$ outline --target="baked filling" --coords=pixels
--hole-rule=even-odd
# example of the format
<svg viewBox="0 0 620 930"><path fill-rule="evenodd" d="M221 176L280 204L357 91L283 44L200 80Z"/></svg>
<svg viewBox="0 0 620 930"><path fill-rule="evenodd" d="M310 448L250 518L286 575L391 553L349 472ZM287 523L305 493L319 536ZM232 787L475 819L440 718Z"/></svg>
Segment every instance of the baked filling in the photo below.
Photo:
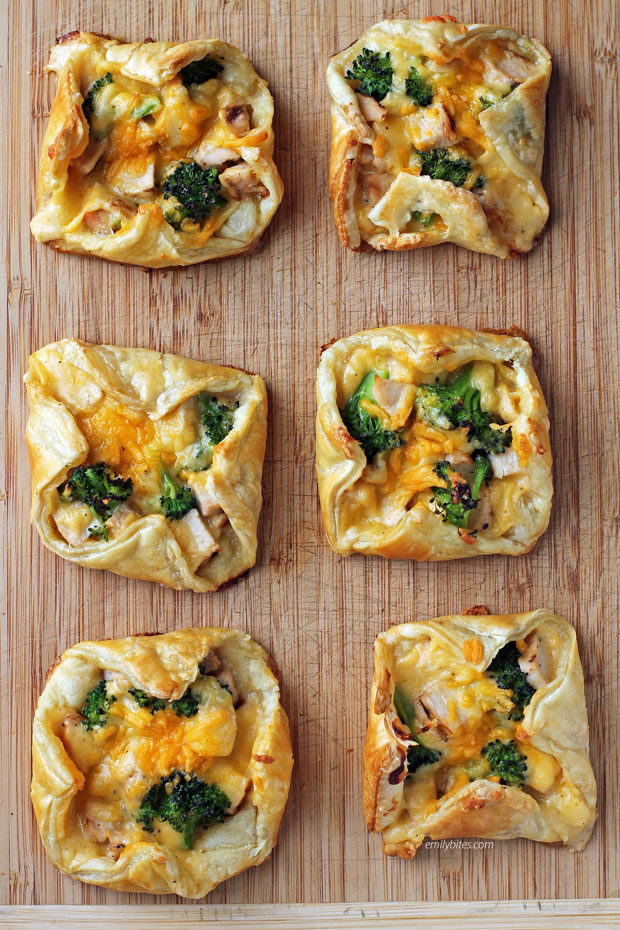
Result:
<svg viewBox="0 0 620 930"><path fill-rule="evenodd" d="M411 366L402 366L394 378L389 376L388 366L394 369L396 364L385 354L385 365L366 370L366 352L360 349L351 358L343 376L344 385L352 384L364 372L353 392L341 401L340 414L350 436L360 444L367 460L360 478L342 494L342 505L348 513L347 522L362 528L380 524L394 527L411 514L431 512L437 521L446 524L446 532L458 534L463 541L474 546L478 537L496 538L518 530L520 510L528 507L528 493L522 474L534 449L528 437L512 428L521 413L521 375L509 359L502 362L476 361L427 381Z"/></svg>
<svg viewBox="0 0 620 930"><path fill-rule="evenodd" d="M220 397L203 392L187 399L159 419L154 420L106 396L85 412L75 412L76 424L88 443L88 457L85 463L70 471L66 480L57 488L57 504L52 515L58 532L71 547L96 546L119 538L141 517L158 514L167 521L193 572L209 559L234 547L236 538L210 484L210 468L217 449L233 429L238 400L232 396Z"/></svg>
<svg viewBox="0 0 620 930"><path fill-rule="evenodd" d="M241 695L234 673L216 648L211 649L200 664L197 678L178 699L172 700L137 689L121 673L101 670L102 677L86 695L81 711L61 706L55 711L54 732L59 737L76 770L74 774L79 787L75 801L75 818L84 837L102 845L102 853L117 860L127 845L153 841L174 851L191 850L201 832L237 813L251 788L250 767L261 695Z"/></svg>
<svg viewBox="0 0 620 930"><path fill-rule="evenodd" d="M515 788L533 797L540 806L556 813L570 826L581 827L591 818L590 811L580 791L554 756L536 747L523 721L525 711L537 690L546 687L556 675L553 651L561 648L561 641L548 633L543 637L534 629L522 640L510 641L498 651L486 669L475 668L485 653L482 641L475 636L463 642L463 662L455 662L454 657L442 656L441 643L428 639L396 654L391 719L394 734L407 748L405 763L388 777L393 785L405 780L403 798L398 811L383 832L385 843L399 843L406 839L412 825L430 817L451 797L473 782L481 780Z"/></svg>

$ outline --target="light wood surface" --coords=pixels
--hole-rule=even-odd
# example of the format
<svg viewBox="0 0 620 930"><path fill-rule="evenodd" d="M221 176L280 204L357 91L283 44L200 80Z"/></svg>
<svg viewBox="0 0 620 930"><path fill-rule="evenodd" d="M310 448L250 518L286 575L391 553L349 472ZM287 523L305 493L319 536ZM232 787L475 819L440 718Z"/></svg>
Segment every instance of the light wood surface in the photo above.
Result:
<svg viewBox="0 0 620 930"><path fill-rule="evenodd" d="M100 930L103 924L135 930L184 930L218 928L225 924L228 930L336 930L344 925L347 930L392 930L396 926L405 930L479 930L481 924L503 930L569 930L589 930L594 924L597 928L618 927L620 920L620 899L608 900L564 901L428 903L419 901L414 904L376 903L305 905L195 905L124 907L60 906L18 906L0 910L0 930L54 930Z"/></svg>
<svg viewBox="0 0 620 930"><path fill-rule="evenodd" d="M7 292L4 328L6 437L2 502L8 517L3 563L9 581L1 635L0 836L0 900L13 904L154 905L153 896L117 894L66 879L47 862L29 803L31 717L47 669L57 654L78 640L202 624L235 625L250 632L277 660L293 732L296 768L278 848L269 862L221 886L208 899L209 905L367 901L599 898L619 893L618 620L618 280L616 275L619 164L615 7L610 1L452 2L449 11L464 21L503 22L543 40L553 55L544 179L553 212L538 250L509 264L448 246L410 253L357 255L343 251L336 234L327 192L329 114L324 72L329 56L350 43L364 27L385 17L445 12L440 2L222 0L101 3L93 0L10 0L1 103L4 145L2 207L8 207L8 224L2 224ZM183 593L75 567L46 551L28 525L29 477L24 440L26 405L21 380L29 352L55 339L73 335L91 341L154 347L262 373L268 383L271 411L257 567L233 587L209 597ZM313 467L315 369L321 345L358 329L395 322L436 322L478 327L518 325L529 333L538 354L537 368L551 409L556 491L550 529L532 554L515 559L494 557L451 564L416 564L334 556L322 531ZM378 839L367 834L362 816L360 767L375 634L395 622L450 613L482 601L495 613L546 606L570 619L577 627L586 679L593 759L600 791L600 815L593 839L581 855L518 840L481 849L421 849L413 863L383 858ZM287 193L260 251L250 257L167 272L142 270L54 252L31 240L28 225L34 202L36 162L55 83L42 73L54 37L78 27L129 39L219 36L247 51L276 97L276 157Z"/></svg>

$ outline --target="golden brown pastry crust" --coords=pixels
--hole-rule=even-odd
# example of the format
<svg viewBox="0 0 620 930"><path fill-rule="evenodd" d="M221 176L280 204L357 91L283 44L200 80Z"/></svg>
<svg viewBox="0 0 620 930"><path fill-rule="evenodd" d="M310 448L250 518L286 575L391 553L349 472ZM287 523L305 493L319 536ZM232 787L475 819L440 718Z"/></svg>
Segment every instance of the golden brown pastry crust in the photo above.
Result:
<svg viewBox="0 0 620 930"><path fill-rule="evenodd" d="M324 524L332 548L342 556L358 552L369 555L435 561L489 554L521 555L531 549L548 526L552 495L551 456L547 407L532 364L530 345L522 338L450 327L421 326L396 326L364 331L333 343L322 354L317 377L317 474ZM517 484L514 475L498 505L499 510L488 532L480 528L473 542L460 536L455 527L443 522L426 500L418 499L415 506L403 498L387 514L382 513L381 483L372 485L379 489L364 503L369 471L363 449L346 431L339 410L368 371L384 368L391 376L409 383L431 382L435 376L451 372L473 361L490 362L495 366L508 360L519 384L514 387L515 407L505 421L512 424L513 446L522 458Z"/></svg>
<svg viewBox="0 0 620 930"><path fill-rule="evenodd" d="M332 137L328 181L338 232L343 244L351 249L402 250L449 242L504 258L529 251L546 223L549 207L540 179L544 144L545 100L552 64L548 52L536 39L529 39L508 28L489 25L461 25L441 16L427 19L385 21L372 26L354 43L331 59L326 75L332 100L331 111ZM376 139L378 124L364 118L353 84L344 75L364 48L391 53L396 72L392 90L382 102L389 109L397 105L396 93L405 102L404 83L410 64L417 64L420 54L434 70L437 87L441 86L441 67L460 57L473 66L474 73L481 70L486 58L497 76L492 58L505 53L525 62L526 72L516 88L475 116L477 151L484 151L480 166L499 175L501 183L474 192L442 180L418 176L406 166L386 167L384 154L375 155L376 172L389 174L388 190L381 188L379 206L360 192L360 157ZM412 210L438 214L442 222L408 231ZM465 91L456 83L457 97ZM367 218L372 205L375 220Z"/></svg>
<svg viewBox="0 0 620 930"><path fill-rule="evenodd" d="M542 842L561 842L576 850L582 849L590 837L596 817L596 784L588 756L588 727L582 671L574 629L566 621L543 609L526 613L494 616L457 615L392 627L377 636L368 728L363 761L363 794L365 817L370 830L381 833L384 853L411 859L427 835L431 839L471 836L505 839L523 837ZM434 657L423 669L414 659L410 667L415 673L417 694L446 670L463 666L464 642L477 638L482 644L479 660L470 664L482 672L506 643L526 638L535 629L553 658L553 673L547 685L536 690L520 724L530 746L552 755L562 771L551 792L543 795L479 778L427 806L407 811L405 786L407 742L398 736L398 718L392 702L399 676L398 666L418 647Z"/></svg>
<svg viewBox="0 0 620 930"><path fill-rule="evenodd" d="M248 58L233 46L216 39L191 41L186 43L155 42L122 44L112 39L78 31L63 38L52 48L48 70L58 73L58 85L42 147L39 170L36 212L30 225L34 237L58 250L87 254L119 262L152 267L179 266L241 254L256 249L282 198L283 186L273 160L273 100L265 81L256 74ZM250 132L243 139L224 131L219 124L215 126L220 147L233 147L264 188L262 196L244 195L238 202L230 198L228 205L203 224L203 231L196 235L176 230L165 221L159 205L147 197L138 197L137 211L131 197L120 196L111 186L93 181L78 198L70 193L72 174L79 170L76 165L89 144L89 124L83 113L83 101L92 82L106 72L126 79L145 93L162 90L184 66L212 55L224 64L223 78L252 109ZM118 208L118 203L130 208L120 230L104 234L99 230L92 230L84 223L84 215ZM182 158L192 158L199 145L195 142L180 149ZM191 100L181 100L181 109L191 105Z"/></svg>
<svg viewBox="0 0 620 930"><path fill-rule="evenodd" d="M256 558L258 518L262 501L261 480L266 437L267 399L264 381L257 375L149 350L90 345L72 338L45 346L31 356L25 380L30 407L26 435L32 474L31 520L45 545L58 555L90 568L104 568L127 577L160 582L176 589L209 593L253 567ZM90 446L75 417L95 409L103 398L115 401L155 423L183 402L202 391L217 393L229 392L239 399L233 429L215 449L209 475L212 491L230 524L230 538L218 553L194 572L168 521L159 512L140 517L116 537L106 542L89 539L73 547L58 531L53 516L58 506L58 488L73 468L88 461Z"/></svg>
<svg viewBox="0 0 620 930"><path fill-rule="evenodd" d="M247 634L231 629L203 628L177 631L163 635L80 643L67 650L53 668L37 706L33 727L33 765L32 800L43 842L50 858L61 871L82 881L117 890L175 893L185 897L202 897L227 878L264 861L274 847L289 788L293 761L287 717L280 704L278 682L270 670L265 652ZM254 701L258 709L250 763L250 789L235 813L222 823L197 834L193 851L175 850L153 840L142 830L140 842L127 844L117 860L108 855L104 844L95 842L82 827L79 804L85 779L59 738L60 716L72 710L79 712L87 693L105 670L128 678L133 686L167 699L178 699L198 676L198 664L210 649L217 649L234 673L242 697Z"/></svg>

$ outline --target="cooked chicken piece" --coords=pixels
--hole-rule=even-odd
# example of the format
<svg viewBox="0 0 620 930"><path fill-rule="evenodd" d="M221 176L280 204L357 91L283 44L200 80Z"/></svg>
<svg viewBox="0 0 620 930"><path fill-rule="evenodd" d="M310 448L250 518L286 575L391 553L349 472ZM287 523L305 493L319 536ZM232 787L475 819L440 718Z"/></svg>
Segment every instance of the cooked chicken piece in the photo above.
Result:
<svg viewBox="0 0 620 930"><path fill-rule="evenodd" d="M232 149L224 147L216 147L204 140L200 145L194 157L196 161L201 167L206 168L214 166L219 167L229 164L239 162L241 158L240 154L236 151Z"/></svg>
<svg viewBox="0 0 620 930"><path fill-rule="evenodd" d="M212 480L209 471L191 472L187 478L187 483L191 489L195 497L202 515L208 518L211 526L218 527L223 526L228 519L214 495L212 489Z"/></svg>
<svg viewBox="0 0 620 930"><path fill-rule="evenodd" d="M460 451L456 451L445 456L446 460L453 466L461 464L473 464L473 460L472 456L468 453Z"/></svg>
<svg viewBox="0 0 620 930"><path fill-rule="evenodd" d="M240 696L233 672L227 668L222 668L215 676L220 684L229 691L232 697L233 706L237 704Z"/></svg>
<svg viewBox="0 0 620 930"><path fill-rule="evenodd" d="M380 103L371 96L360 94L356 94L361 113L368 122L374 122L383 120L387 113L387 109Z"/></svg>
<svg viewBox="0 0 620 930"><path fill-rule="evenodd" d="M250 117L250 110L247 104L232 104L223 108L220 112L220 114L230 130L238 137L241 137L248 134L251 128Z"/></svg>
<svg viewBox="0 0 620 930"><path fill-rule="evenodd" d="M94 521L93 513L87 504L77 502L62 504L53 514L54 521L59 532L70 545L76 547L80 545L89 538L89 527Z"/></svg>
<svg viewBox="0 0 620 930"><path fill-rule="evenodd" d="M104 669L103 676L104 680L114 682L120 690L128 691L131 687L131 682L121 673L114 670Z"/></svg>
<svg viewBox="0 0 620 930"><path fill-rule="evenodd" d="M79 158L71 162L71 168L81 175L85 176L93 170L107 147L107 140L105 139L98 141L91 139L85 150Z"/></svg>
<svg viewBox="0 0 620 930"><path fill-rule="evenodd" d="M451 119L444 105L440 102L431 107L424 107L417 110L409 119L409 131L415 146L419 150L424 151L434 148L452 145L458 141Z"/></svg>
<svg viewBox="0 0 620 930"><path fill-rule="evenodd" d="M153 191L155 187L155 153L150 153L146 155L136 155L110 164L105 173L106 179L117 192L126 196L133 197L143 193Z"/></svg>
<svg viewBox="0 0 620 930"><path fill-rule="evenodd" d="M170 521L170 525L178 542L181 547L188 562L190 570L194 572L208 559L221 549L205 525L197 510L193 507L183 518Z"/></svg>
<svg viewBox="0 0 620 930"><path fill-rule="evenodd" d="M96 820L87 816L83 822L85 830L93 841L99 843L107 843L108 847L107 852L114 861L118 860L126 844L126 832L125 825L118 823L110 823L103 821Z"/></svg>
<svg viewBox="0 0 620 930"><path fill-rule="evenodd" d="M98 746L93 740L89 731L85 728L82 717L79 713L71 713L66 716L62 722L60 729L59 736L67 752L77 767L83 774L87 774L100 760L100 750Z"/></svg>
<svg viewBox="0 0 620 930"><path fill-rule="evenodd" d="M503 454L489 454L488 458L491 465L492 471L494 476L499 478L514 474L520 470L520 465L518 456L514 448L510 447Z"/></svg>
<svg viewBox="0 0 620 930"><path fill-rule="evenodd" d="M534 689L538 689L548 684L551 679L551 665L550 658L546 651L538 634L535 633L531 635L526 652L523 653L518 660L519 667L526 676L528 682Z"/></svg>
<svg viewBox="0 0 620 930"><path fill-rule="evenodd" d="M207 654L201 662L200 665L200 669L201 673L206 675L217 670L221 666L221 662L215 653L210 649Z"/></svg>
<svg viewBox="0 0 620 930"><path fill-rule="evenodd" d="M244 163L226 169L220 174L219 178L222 185L232 200L241 201L244 196L256 194L262 198L269 196L269 191L265 185L259 180L251 167L248 164Z"/></svg>
<svg viewBox="0 0 620 930"><path fill-rule="evenodd" d="M415 385L404 383L390 378L386 379L376 375L374 379L373 390L373 396L378 405L383 409L390 419L390 428L399 429L404 425L411 413L417 389Z"/></svg>
<svg viewBox="0 0 620 930"><path fill-rule="evenodd" d="M389 175L379 172L373 172L373 173L362 175L361 180L361 186L366 202L373 206L380 200L389 188L391 181Z"/></svg>
<svg viewBox="0 0 620 930"><path fill-rule="evenodd" d="M129 526L139 518L138 514L130 504L123 502L115 509L112 515L105 523L108 533L112 532L116 536L123 532Z"/></svg>

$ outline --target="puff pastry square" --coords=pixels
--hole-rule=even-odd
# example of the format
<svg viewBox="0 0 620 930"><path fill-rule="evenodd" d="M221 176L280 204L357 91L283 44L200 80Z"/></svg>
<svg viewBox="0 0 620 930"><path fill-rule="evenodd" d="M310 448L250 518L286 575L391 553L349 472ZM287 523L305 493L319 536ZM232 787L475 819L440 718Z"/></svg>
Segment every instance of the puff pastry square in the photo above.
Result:
<svg viewBox="0 0 620 930"><path fill-rule="evenodd" d="M353 553L422 560L444 560L496 553L516 556L530 550L547 527L552 497L551 457L546 403L533 367L530 345L521 337L454 328L422 326L395 326L361 332L336 342L322 353L317 380L317 478L325 527L332 548L343 556Z"/></svg>
<svg viewBox="0 0 620 930"><path fill-rule="evenodd" d="M363 777L364 808L368 829L381 834L385 854L412 858L426 836L435 839L470 836L504 839L523 837L546 843L561 842L578 851L590 838L596 815L596 784L588 756L588 727L582 671L574 629L565 620L545 610L499 616L451 616L392 627L377 637Z"/></svg>
<svg viewBox="0 0 620 930"><path fill-rule="evenodd" d="M42 147L39 169L37 208L30 227L35 238L55 248L153 268L183 265L241 254L256 247L282 199L283 186L273 161L273 100L265 81L258 76L247 57L234 47L215 38L178 44L157 42L127 44L81 31L63 36L51 51L48 69L58 74L58 85Z"/></svg>
<svg viewBox="0 0 620 930"><path fill-rule="evenodd" d="M551 72L550 54L536 39L529 39L508 28L490 25L461 25L447 15L419 20L384 21L370 28L355 43L332 58L326 74L332 101L332 135L329 181L338 231L343 244L352 249L402 250L448 242L503 258L529 251L546 223L549 207L540 179L544 145L545 98Z"/></svg>
<svg viewBox="0 0 620 930"><path fill-rule="evenodd" d="M32 473L31 520L45 545L58 555L90 568L107 569L127 577L160 582L174 588L209 593L240 575L255 564L262 469L266 437L267 397L262 378L236 370L148 350L92 345L70 338L44 347L31 356L25 379L30 408L26 434Z"/></svg>
<svg viewBox="0 0 620 930"><path fill-rule="evenodd" d="M76 644L56 660L37 706L33 726L33 763L32 800L43 843L55 866L72 877L116 890L173 893L186 897L202 897L227 878L264 861L276 843L279 825L288 794L293 761L287 717L280 704L278 683L264 651L248 635L233 629L200 628L164 634ZM187 791L199 806L199 822L191 822L192 809L187 807ZM166 810L166 792L173 798Z"/></svg>

